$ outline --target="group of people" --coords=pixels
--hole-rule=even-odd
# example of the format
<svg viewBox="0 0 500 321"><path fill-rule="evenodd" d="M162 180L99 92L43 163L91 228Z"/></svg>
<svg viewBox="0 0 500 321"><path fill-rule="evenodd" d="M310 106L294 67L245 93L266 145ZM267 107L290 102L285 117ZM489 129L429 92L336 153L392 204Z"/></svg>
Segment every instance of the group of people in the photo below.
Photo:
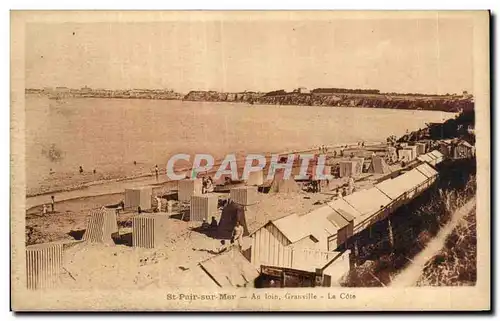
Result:
<svg viewBox="0 0 500 321"><path fill-rule="evenodd" d="M237 221L233 231L229 246L227 245L225 239L220 241L221 245L217 251L215 253L219 254L228 250L231 248L236 248L240 251L242 251L243 245L243 239L244 229L242 225Z"/></svg>
<svg viewBox="0 0 500 321"><path fill-rule="evenodd" d="M203 219L203 221L201 225L201 229L207 231L212 230L216 230L218 226L218 224L216 218L213 216L212 216L210 225L206 220L207 219Z"/></svg>
<svg viewBox="0 0 500 321"><path fill-rule="evenodd" d="M355 191L355 181L352 175L350 175L347 182L347 186L337 188L337 197L341 198L351 194Z"/></svg>
<svg viewBox="0 0 500 321"><path fill-rule="evenodd" d="M54 213L55 211L55 198L52 194L51 199L51 204L50 202L51 209L51 213ZM46 204L44 204L43 203L42 212L44 215L48 213L48 208Z"/></svg>
<svg viewBox="0 0 500 321"><path fill-rule="evenodd" d="M82 174L84 173L84 170L82 166L79 166L79 173ZM93 169L93 174L96 174L97 170L96 172L96 169Z"/></svg>
<svg viewBox="0 0 500 321"><path fill-rule="evenodd" d="M314 193L320 193L321 191L321 181L319 180L311 180L310 184L311 188L311 191Z"/></svg>
<svg viewBox="0 0 500 321"><path fill-rule="evenodd" d="M324 153L324 154L328 153L328 148L324 145L323 145L319 147L319 153Z"/></svg>
<svg viewBox="0 0 500 321"><path fill-rule="evenodd" d="M214 191L214 183L211 176L207 176L209 177L203 177L202 180L202 194L209 193Z"/></svg>
<svg viewBox="0 0 500 321"><path fill-rule="evenodd" d="M233 230L232 235L230 240L230 244L226 244L226 240L221 240L220 243L221 244L219 248L215 250L208 251L214 254L219 254L228 250L233 247L236 247L240 252L243 247L243 239L244 229L242 225L237 221ZM217 220L212 215L212 219L210 225L204 219L200 229L207 231L214 230L218 228Z"/></svg>

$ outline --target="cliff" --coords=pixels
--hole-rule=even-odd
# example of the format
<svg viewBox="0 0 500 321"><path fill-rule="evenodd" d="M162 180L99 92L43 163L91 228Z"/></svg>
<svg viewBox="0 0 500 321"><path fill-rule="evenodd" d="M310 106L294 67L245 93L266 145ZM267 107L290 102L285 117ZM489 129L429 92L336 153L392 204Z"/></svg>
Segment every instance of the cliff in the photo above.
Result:
<svg viewBox="0 0 500 321"><path fill-rule="evenodd" d="M458 138L463 139L473 144L475 143L475 135L474 131L475 121L475 115L474 110L468 110L462 112L454 118L441 123L430 123L424 128L405 135L398 139L398 142L405 142L416 141L424 139L429 139L433 140Z"/></svg>
<svg viewBox="0 0 500 321"><path fill-rule="evenodd" d="M246 92L232 93L228 93L213 91L190 91L182 100L191 101L199 101L222 102L242 102L251 103L263 96L264 96L264 93Z"/></svg>
<svg viewBox="0 0 500 321"><path fill-rule="evenodd" d="M413 94L381 93L377 90L322 88L315 89L310 92L302 92L298 90L288 93L282 89L266 93L260 92L235 92L231 93L214 91L191 91L185 96L172 90L148 89L113 90L99 89L91 89L86 87L79 89L72 89L64 87L59 87L54 89L26 89L26 94L42 94L54 99L72 97L80 97L138 99L151 99L174 100L218 102L236 102L256 104L340 107L378 108L420 110L429 110L451 112L469 111L474 109L474 101L470 95L461 96L453 95L435 95Z"/></svg>
<svg viewBox="0 0 500 321"><path fill-rule="evenodd" d="M423 110L430 110L452 112L459 112L463 110L473 110L474 106L473 100L469 98L464 98L457 96L402 95L394 94L388 95L384 94L364 93L357 94L345 93L334 94L330 93L313 93L309 94L293 93L285 93L283 90L271 92L266 94L249 92L239 93L225 93L213 91L192 91L185 96L184 100L192 101L233 102L242 102L260 104L309 106L381 108L396 109Z"/></svg>

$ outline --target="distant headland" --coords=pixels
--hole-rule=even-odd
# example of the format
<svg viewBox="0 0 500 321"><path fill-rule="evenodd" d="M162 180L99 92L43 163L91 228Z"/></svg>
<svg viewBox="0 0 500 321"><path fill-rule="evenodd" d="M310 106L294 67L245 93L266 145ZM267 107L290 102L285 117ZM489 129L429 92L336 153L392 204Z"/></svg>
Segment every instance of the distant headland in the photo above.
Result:
<svg viewBox="0 0 500 321"><path fill-rule="evenodd" d="M42 89L26 89L26 94L34 94L45 95L52 99L58 100L68 98L102 98L135 99L176 100L211 102L230 102L267 105L288 105L311 106L339 107L378 108L416 110L428 110L450 112L474 110L474 100L472 95L465 91L461 95L453 94L438 95L432 94L408 93L383 93L375 89L318 88L311 90L301 87L289 92L282 90L277 90L269 92L254 92L250 91L238 92L198 91L190 91L187 95L166 89L122 89L118 90L104 89L95 89L88 87L76 89L64 87L51 88L47 87Z"/></svg>

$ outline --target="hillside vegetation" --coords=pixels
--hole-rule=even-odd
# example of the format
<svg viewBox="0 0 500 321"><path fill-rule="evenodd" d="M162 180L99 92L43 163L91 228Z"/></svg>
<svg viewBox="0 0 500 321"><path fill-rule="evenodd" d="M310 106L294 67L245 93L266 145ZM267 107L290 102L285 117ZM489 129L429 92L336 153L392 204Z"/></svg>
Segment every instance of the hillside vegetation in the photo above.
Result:
<svg viewBox="0 0 500 321"><path fill-rule="evenodd" d="M344 90L344 92L331 93L322 89L305 94L301 93L288 93L283 90L279 90L267 93L256 93L252 92L234 93L227 93L212 91L192 91L185 96L183 100L193 101L238 102L257 104L286 105L340 107L386 108L391 109L428 110L451 112L458 112L464 110L473 110L474 106L474 101L470 98L464 98L460 96L441 96L401 94L382 94L368 90L360 92Z"/></svg>

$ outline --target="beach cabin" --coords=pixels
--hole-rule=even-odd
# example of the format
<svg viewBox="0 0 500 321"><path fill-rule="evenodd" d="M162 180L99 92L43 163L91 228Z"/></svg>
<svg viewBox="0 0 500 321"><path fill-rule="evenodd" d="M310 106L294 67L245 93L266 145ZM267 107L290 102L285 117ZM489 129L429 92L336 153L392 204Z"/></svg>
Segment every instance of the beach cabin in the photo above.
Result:
<svg viewBox="0 0 500 321"><path fill-rule="evenodd" d="M41 244L38 244L27 246L25 250L26 258L26 285L28 290L35 290L53 288L56 284L58 277L62 271L63 265L63 256L64 250L63 243L45 243Z"/></svg>
<svg viewBox="0 0 500 321"><path fill-rule="evenodd" d="M349 271L350 267L349 255L350 251L336 252L336 256L323 267L313 269L307 268L293 268L270 266L262 265L260 269L260 275L256 283L256 287L261 288L278 287L336 287L340 286L340 279Z"/></svg>
<svg viewBox="0 0 500 321"><path fill-rule="evenodd" d="M190 205L190 212L189 221L196 221L200 222L204 220L208 222L210 221L212 216L218 218L219 214L218 207L218 196L214 194L204 194L200 195L192 195Z"/></svg>
<svg viewBox="0 0 500 321"><path fill-rule="evenodd" d="M406 147L409 148L412 152L413 159L416 159L417 158L419 154L418 153L418 149L416 145L414 145Z"/></svg>
<svg viewBox="0 0 500 321"><path fill-rule="evenodd" d="M465 141L461 141L455 145L453 149L453 155L452 155L454 159L459 159L470 158L474 157L475 152L475 148L472 145Z"/></svg>
<svg viewBox="0 0 500 321"><path fill-rule="evenodd" d="M446 157L450 157L452 154L453 144L451 140L443 140L439 142L438 143L438 150Z"/></svg>
<svg viewBox="0 0 500 321"><path fill-rule="evenodd" d="M412 150L408 149L401 149L399 150L398 151L398 160L400 161L409 162L413 160L413 155Z"/></svg>
<svg viewBox="0 0 500 321"><path fill-rule="evenodd" d="M194 179L178 180L178 200L184 202L190 201L191 200L191 196L196 195L202 194L202 185L203 187L202 181L200 178L198 178Z"/></svg>
<svg viewBox="0 0 500 321"><path fill-rule="evenodd" d="M153 248L157 248L163 245L167 236L166 232L169 217L164 214L143 214L132 217L132 247Z"/></svg>
<svg viewBox="0 0 500 321"><path fill-rule="evenodd" d="M230 200L237 204L244 206L248 206L253 205L257 202L257 196L258 192L256 186L243 186L239 187L235 187L230 189Z"/></svg>
<svg viewBox="0 0 500 321"><path fill-rule="evenodd" d="M417 147L415 146L409 146L402 149L404 151L410 151L406 153L407 160L406 160L407 162L412 161L417 158Z"/></svg>
<svg viewBox="0 0 500 321"><path fill-rule="evenodd" d="M417 153L418 155L422 155L426 153L426 143L419 143L421 142L415 144L417 145L415 145L417 148Z"/></svg>
<svg viewBox="0 0 500 321"><path fill-rule="evenodd" d="M362 173L362 166L360 166L360 161L350 160L339 161L339 171L340 177L358 176Z"/></svg>
<svg viewBox="0 0 500 321"><path fill-rule="evenodd" d="M140 187L136 188L125 189L125 198L124 203L126 208L130 209L131 208L135 210L139 207L143 210L151 209L152 205L152 187Z"/></svg>
<svg viewBox="0 0 500 321"><path fill-rule="evenodd" d="M91 210L87 217L85 235L84 233L83 239L85 242L92 243L102 243L112 245L114 245L114 242L112 238L113 234L118 233L118 227L116 213L115 209L109 209L102 207Z"/></svg>
<svg viewBox="0 0 500 321"><path fill-rule="evenodd" d="M355 219L360 217L362 215L357 211L348 203L342 198L340 198L328 203L328 205L333 211L331 215L328 218L331 222L336 224L338 227L338 231L336 235L331 235L328 239L328 248L330 251L334 250L340 246L347 243L348 239L354 234L354 229Z"/></svg>
<svg viewBox="0 0 500 321"><path fill-rule="evenodd" d="M334 211L328 206L324 206L309 213L302 215L292 214L276 220L269 222L252 233L251 262L257 267L263 265L305 269L312 268L317 268L335 256L335 252L329 251L328 239L338 233L339 227L334 220L328 219Z"/></svg>
<svg viewBox="0 0 500 321"><path fill-rule="evenodd" d="M354 158L350 158L350 160L357 162L358 166L357 164L357 172L358 170L360 174L361 173L363 169L364 162L364 158L360 157L352 157Z"/></svg>
<svg viewBox="0 0 500 321"><path fill-rule="evenodd" d="M386 180L374 186L390 199L391 203L389 210L392 212L401 206L406 204L419 195L428 188L428 186L434 182L437 176L437 172L428 165L422 164L420 166L420 170L416 168L408 172L393 179Z"/></svg>

